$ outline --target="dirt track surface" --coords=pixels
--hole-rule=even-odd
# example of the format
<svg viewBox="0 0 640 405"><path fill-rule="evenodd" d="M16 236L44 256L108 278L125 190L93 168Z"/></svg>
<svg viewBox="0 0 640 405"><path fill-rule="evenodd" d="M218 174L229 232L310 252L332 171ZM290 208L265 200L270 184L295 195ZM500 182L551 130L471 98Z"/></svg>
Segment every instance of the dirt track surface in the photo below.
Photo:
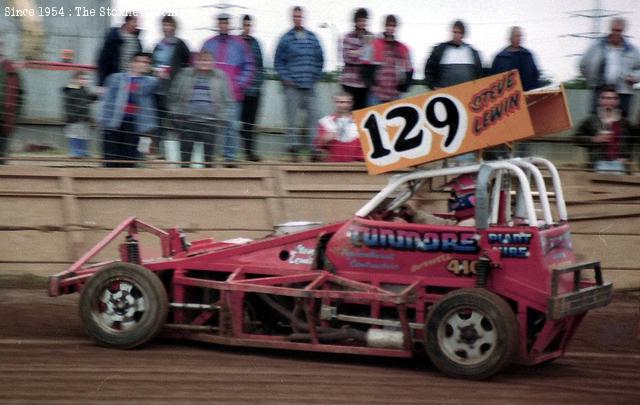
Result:
<svg viewBox="0 0 640 405"><path fill-rule="evenodd" d="M114 403L262 403L391 404L412 403L481 404L485 403L640 404L640 342L637 337L639 294L617 294L609 307L591 312L579 330L567 356L543 367L527 367L513 366L489 381L473 382L446 378L423 360L402 360L264 350L236 349L204 344L159 339L142 349L125 351L98 347L84 335L78 316L77 295L49 298L44 290L0 289L0 403L7 403L95 403L107 401Z"/></svg>

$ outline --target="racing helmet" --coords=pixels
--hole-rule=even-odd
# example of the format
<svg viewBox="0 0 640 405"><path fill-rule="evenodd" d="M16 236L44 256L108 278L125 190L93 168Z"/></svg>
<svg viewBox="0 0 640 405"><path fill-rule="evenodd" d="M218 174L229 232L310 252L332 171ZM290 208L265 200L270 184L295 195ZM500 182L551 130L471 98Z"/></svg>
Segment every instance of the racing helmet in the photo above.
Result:
<svg viewBox="0 0 640 405"><path fill-rule="evenodd" d="M448 209L458 221L474 217L475 213L476 196L475 195L475 184L476 186L475 176L471 174L463 174L444 185L451 188L451 196L448 201Z"/></svg>

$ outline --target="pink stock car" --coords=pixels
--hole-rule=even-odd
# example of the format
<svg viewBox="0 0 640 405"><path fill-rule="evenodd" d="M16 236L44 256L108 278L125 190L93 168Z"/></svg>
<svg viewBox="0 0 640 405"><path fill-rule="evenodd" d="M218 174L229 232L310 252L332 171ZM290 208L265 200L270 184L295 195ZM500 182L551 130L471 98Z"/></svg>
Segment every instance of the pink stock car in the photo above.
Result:
<svg viewBox="0 0 640 405"><path fill-rule="evenodd" d="M80 312L87 334L102 345L131 349L152 340L160 331L170 336L228 345L411 358L418 352L425 352L436 367L451 377L485 379L513 362L530 365L546 362L562 356L587 310L609 304L613 286L603 281L599 262L576 263L560 179L556 168L546 159L528 158L433 170L419 170L396 176L349 220L329 225L320 225L258 240L240 238L224 241L209 239L187 242L179 229L162 230L129 217L67 270L50 278L49 293L53 296L81 291ZM436 178L462 176L462 187L453 187L457 198L451 204L454 213L420 215L410 200L428 195ZM95 264L90 260L116 238L121 240L119 260ZM161 256L148 257L138 235L145 230L160 240Z"/></svg>

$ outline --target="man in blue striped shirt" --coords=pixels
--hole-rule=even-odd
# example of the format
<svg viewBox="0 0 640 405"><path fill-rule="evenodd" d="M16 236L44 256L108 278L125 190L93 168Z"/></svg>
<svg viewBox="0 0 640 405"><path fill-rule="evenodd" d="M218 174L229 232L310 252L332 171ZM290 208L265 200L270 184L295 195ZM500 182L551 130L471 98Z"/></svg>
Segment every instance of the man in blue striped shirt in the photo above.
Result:
<svg viewBox="0 0 640 405"><path fill-rule="evenodd" d="M292 16L294 27L281 37L276 50L274 66L282 81L284 89L287 113L287 127L286 131L289 147L288 151L294 161L298 161L298 155L303 148L311 149L311 140L315 137L315 133L310 134L303 140L298 127L297 113L299 108L306 110L307 123L315 123L319 119L315 97L315 83L321 79L324 61L323 52L317 37L314 33L304 28L303 24L304 14L302 7L296 6L292 12ZM313 125L305 125L306 128Z"/></svg>

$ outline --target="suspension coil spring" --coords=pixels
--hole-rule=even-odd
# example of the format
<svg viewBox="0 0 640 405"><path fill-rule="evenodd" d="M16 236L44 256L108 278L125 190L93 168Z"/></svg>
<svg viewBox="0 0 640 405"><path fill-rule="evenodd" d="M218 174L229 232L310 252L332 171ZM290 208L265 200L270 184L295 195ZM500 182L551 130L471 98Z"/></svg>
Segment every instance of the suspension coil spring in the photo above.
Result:
<svg viewBox="0 0 640 405"><path fill-rule="evenodd" d="M478 261L476 265L476 272L477 276L476 281L476 288L484 288L486 287L489 274L491 267L491 262L489 258L484 256L480 256Z"/></svg>
<svg viewBox="0 0 640 405"><path fill-rule="evenodd" d="M136 264L141 264L140 254L139 243L133 236L129 235L126 238L126 247L128 259L128 262Z"/></svg>

